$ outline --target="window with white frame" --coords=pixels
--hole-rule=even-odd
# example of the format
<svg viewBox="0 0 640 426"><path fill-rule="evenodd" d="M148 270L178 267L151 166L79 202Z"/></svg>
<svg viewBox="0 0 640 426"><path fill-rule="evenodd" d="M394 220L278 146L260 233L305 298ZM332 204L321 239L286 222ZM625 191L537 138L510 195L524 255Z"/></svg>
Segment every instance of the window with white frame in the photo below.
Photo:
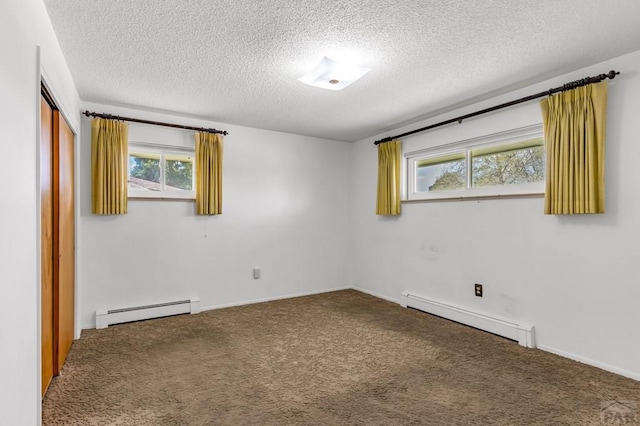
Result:
<svg viewBox="0 0 640 426"><path fill-rule="evenodd" d="M195 157L193 149L177 147L137 143L129 143L128 158L128 197L133 198L156 198L195 199Z"/></svg>
<svg viewBox="0 0 640 426"><path fill-rule="evenodd" d="M453 143L405 154L407 177L407 200L416 200L534 194L544 193L544 179L545 159L542 126L538 125Z"/></svg>

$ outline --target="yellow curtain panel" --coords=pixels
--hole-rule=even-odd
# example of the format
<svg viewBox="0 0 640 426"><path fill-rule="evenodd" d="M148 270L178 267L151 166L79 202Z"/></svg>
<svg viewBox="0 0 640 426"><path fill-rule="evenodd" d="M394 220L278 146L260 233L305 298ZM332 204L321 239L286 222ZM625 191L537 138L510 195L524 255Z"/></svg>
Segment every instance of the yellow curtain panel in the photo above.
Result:
<svg viewBox="0 0 640 426"><path fill-rule="evenodd" d="M376 215L400 215L401 211L400 197L401 185L400 187L401 171L401 160L402 152L401 141L397 140L378 144L378 173L377 200Z"/></svg>
<svg viewBox="0 0 640 426"><path fill-rule="evenodd" d="M216 215L222 213L222 170L223 142L221 134L203 133L195 133L196 147L195 151L196 159L196 214L201 215Z"/></svg>
<svg viewBox="0 0 640 426"><path fill-rule="evenodd" d="M545 214L602 214L605 209L605 145L607 90L607 81L584 86L552 96L541 101L546 149L546 171Z"/></svg>
<svg viewBox="0 0 640 426"><path fill-rule="evenodd" d="M127 213L128 139L128 127L126 123L120 121L98 118L94 118L92 122L92 210L93 214L110 215L123 214Z"/></svg>

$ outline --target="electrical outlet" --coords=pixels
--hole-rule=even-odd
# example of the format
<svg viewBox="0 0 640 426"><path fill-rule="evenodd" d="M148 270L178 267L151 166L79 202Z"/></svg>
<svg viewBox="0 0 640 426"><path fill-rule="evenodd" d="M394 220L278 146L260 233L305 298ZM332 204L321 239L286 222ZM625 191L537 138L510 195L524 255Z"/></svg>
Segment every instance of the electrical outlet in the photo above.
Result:
<svg viewBox="0 0 640 426"><path fill-rule="evenodd" d="M255 279L259 279L261 274L261 269L256 267L256 268L253 269L253 278Z"/></svg>
<svg viewBox="0 0 640 426"><path fill-rule="evenodd" d="M475 296L479 297L483 297L483 285L481 284L476 283L475 286Z"/></svg>

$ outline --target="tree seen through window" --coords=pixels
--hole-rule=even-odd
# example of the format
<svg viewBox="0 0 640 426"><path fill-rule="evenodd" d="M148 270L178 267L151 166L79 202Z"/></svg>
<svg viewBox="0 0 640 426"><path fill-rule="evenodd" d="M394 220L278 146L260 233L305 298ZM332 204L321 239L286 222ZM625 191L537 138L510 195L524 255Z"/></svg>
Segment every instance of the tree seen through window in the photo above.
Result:
<svg viewBox="0 0 640 426"><path fill-rule="evenodd" d="M175 155L145 154L131 153L129 156L129 169L130 185L134 183L137 188L143 188L154 191L160 191L163 178L163 168L164 170L164 189L193 190L193 158L186 155Z"/></svg>
<svg viewBox="0 0 640 426"><path fill-rule="evenodd" d="M470 156L471 187L484 187L541 182L544 178L544 150L540 140L537 145L524 147L518 146L505 149L504 146L496 148L483 148L471 151ZM466 179L467 167L465 159L453 159L449 160L445 157L444 161L437 159L424 161L416 166L416 192L429 192L457 190L466 188Z"/></svg>

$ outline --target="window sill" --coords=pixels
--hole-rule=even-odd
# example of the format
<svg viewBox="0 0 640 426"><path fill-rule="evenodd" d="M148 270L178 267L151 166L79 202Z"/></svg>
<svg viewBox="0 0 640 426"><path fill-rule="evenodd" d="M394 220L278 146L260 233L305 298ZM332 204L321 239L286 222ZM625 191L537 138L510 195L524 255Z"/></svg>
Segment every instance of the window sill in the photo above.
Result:
<svg viewBox="0 0 640 426"><path fill-rule="evenodd" d="M401 200L402 205L403 204L440 202L461 201L476 201L481 200L504 199L534 198L540 198L544 197L544 192L540 193L512 194L475 195L459 196L445 196L436 198L420 199L410 199Z"/></svg>

